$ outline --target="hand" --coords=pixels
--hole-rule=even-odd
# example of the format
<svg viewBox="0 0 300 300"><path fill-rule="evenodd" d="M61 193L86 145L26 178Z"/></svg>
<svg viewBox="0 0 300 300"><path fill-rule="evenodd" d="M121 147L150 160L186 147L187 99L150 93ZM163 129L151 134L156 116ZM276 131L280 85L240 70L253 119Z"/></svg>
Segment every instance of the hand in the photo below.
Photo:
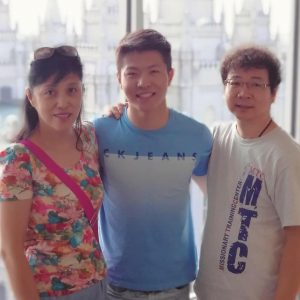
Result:
<svg viewBox="0 0 300 300"><path fill-rule="evenodd" d="M125 108L127 107L128 103L126 102L121 102L109 108L108 107L108 111L106 115L106 116L110 117L114 117L115 119L119 119L123 113Z"/></svg>

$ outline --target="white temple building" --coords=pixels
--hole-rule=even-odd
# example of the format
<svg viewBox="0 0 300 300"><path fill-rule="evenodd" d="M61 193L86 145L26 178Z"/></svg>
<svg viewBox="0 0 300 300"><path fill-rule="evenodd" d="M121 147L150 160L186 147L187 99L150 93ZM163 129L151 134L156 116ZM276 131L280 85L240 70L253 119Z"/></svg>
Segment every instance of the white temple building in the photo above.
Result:
<svg viewBox="0 0 300 300"><path fill-rule="evenodd" d="M221 8L220 20L216 20L215 5L214 0L176 0L176 6L173 0L159 0L156 8L147 4L144 13L144 27L150 27L156 29L166 35L173 48L173 63L175 70L175 77L168 94L168 100L171 106L185 112L197 119L209 124L218 119L227 119L231 117L223 107L222 86L219 74L219 66L220 60L225 51L233 45L249 41L264 44L281 54L280 41L271 37L270 24L270 12L264 12L262 0L244 1L240 10L234 16L232 33L229 35L225 27L226 16ZM33 49L46 45L71 44L77 47L84 65L84 76L86 91L84 109L88 118L101 113L104 107L121 100L116 75L116 70L114 56L114 50L119 40L124 34L125 23L121 25L120 6L120 0L93 0L90 6L83 0L82 17L82 32L80 36L73 30L67 30L66 20L62 20L57 0L47 0L47 4L44 19L40 21L38 35L29 40L23 41L18 40L18 27L10 28L9 5L0 1L0 102L21 101L25 87L27 66L30 61ZM277 118L280 118L282 106L277 103L279 112ZM152 15L157 15L154 21Z"/></svg>
<svg viewBox="0 0 300 300"><path fill-rule="evenodd" d="M27 55L26 48L26 44L21 41L19 41L17 37L18 29L17 25L13 28L11 28L10 24L9 5L0 0L0 103L9 103L18 101L23 97L25 84L24 76L26 67L26 59Z"/></svg>

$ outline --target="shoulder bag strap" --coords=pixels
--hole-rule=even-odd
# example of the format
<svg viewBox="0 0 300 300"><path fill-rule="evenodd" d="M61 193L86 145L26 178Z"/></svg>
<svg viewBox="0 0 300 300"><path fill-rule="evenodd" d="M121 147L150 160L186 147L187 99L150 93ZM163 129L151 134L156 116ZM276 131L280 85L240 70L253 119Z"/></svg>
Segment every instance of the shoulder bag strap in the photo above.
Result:
<svg viewBox="0 0 300 300"><path fill-rule="evenodd" d="M53 173L76 195L82 206L85 212L86 217L87 217L96 237L97 241L99 241L98 234L98 212L94 210L90 200L84 192L76 182L57 164L38 146L29 140L27 138L26 140L19 141L28 148L47 168Z"/></svg>

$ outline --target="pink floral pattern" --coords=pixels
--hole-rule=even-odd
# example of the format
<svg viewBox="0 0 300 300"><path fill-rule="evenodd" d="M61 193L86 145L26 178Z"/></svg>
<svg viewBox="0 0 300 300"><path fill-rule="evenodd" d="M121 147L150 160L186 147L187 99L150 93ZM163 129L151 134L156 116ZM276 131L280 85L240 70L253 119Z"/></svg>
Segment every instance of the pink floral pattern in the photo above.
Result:
<svg viewBox="0 0 300 300"><path fill-rule="evenodd" d="M12 145L0 153L0 201L19 201L32 199L31 213L27 231L26 241L24 247L26 256L35 278L37 286L41 296L59 296L73 293L90 285L104 278L106 270L102 252L86 217L82 207L75 195L24 146L18 143ZM103 198L103 187L98 170L99 170L97 145L94 130L88 122L83 127L82 135L83 147L81 158L74 167L65 170L81 187L91 200L93 207L98 210Z"/></svg>

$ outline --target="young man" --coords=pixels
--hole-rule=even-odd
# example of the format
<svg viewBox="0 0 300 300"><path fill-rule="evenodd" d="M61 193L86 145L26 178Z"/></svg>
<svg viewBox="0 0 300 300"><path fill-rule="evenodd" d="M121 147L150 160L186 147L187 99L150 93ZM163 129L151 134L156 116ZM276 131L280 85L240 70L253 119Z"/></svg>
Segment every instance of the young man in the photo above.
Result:
<svg viewBox="0 0 300 300"><path fill-rule="evenodd" d="M236 123L218 126L214 130L214 143L208 171L208 212L200 260L199 273L194 287L199 300L294 300L300 283L300 147L272 119L270 111L281 79L279 60L266 49L253 46L234 49L225 57L221 66L221 74L225 89L225 97L228 108L236 118Z"/></svg>
<svg viewBox="0 0 300 300"><path fill-rule="evenodd" d="M171 58L171 45L158 31L147 29L129 34L122 39L116 51L117 73L119 82L128 102L128 107L119 120L111 118L100 118L94 122L99 145L103 180L105 188L105 196L100 218L100 237L105 258L108 268L108 299L159 299L182 300L189 299L189 283L194 280L196 271L196 253L192 226L189 190L191 177L201 186L201 178L206 174L212 143L212 137L207 127L167 107L166 100L166 93L174 74Z"/></svg>

